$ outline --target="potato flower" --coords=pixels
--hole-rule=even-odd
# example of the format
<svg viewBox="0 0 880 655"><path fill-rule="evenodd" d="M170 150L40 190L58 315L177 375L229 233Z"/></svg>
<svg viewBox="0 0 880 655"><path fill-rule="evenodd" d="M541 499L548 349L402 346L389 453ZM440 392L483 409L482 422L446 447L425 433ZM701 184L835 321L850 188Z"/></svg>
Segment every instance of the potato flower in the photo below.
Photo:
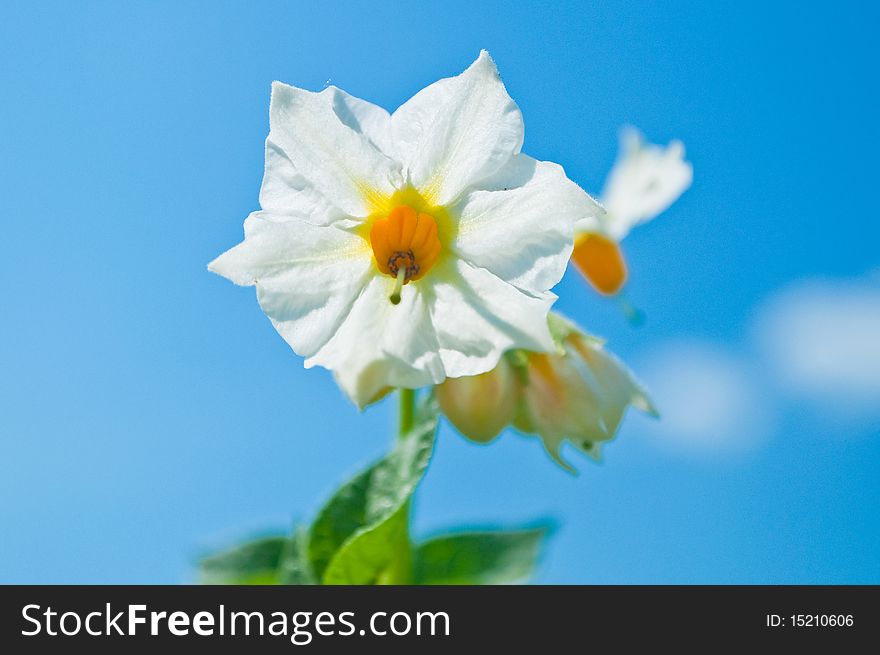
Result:
<svg viewBox="0 0 880 655"><path fill-rule="evenodd" d="M604 216L583 218L577 225L572 261L585 278L602 294L613 295L620 290L627 278L627 269L619 244L634 226L649 221L667 209L692 183L692 165L684 159L684 145L679 141L674 141L665 147L646 143L640 133L632 127L622 131L620 153L608 177L600 198L607 211Z"/></svg>
<svg viewBox="0 0 880 655"><path fill-rule="evenodd" d="M453 377L476 375L494 368L503 352L517 347L546 352L554 348L545 317L555 297L550 291L563 274L572 249L574 224L603 210L555 164L538 161L520 153L524 130L520 110L508 95L490 56L484 51L463 74L427 86L390 115L384 109L332 87L316 93L275 82L272 91L264 177L260 195L261 208L245 219L245 240L213 261L208 268L241 285L256 285L258 301L278 332L309 367L319 365L332 370L341 388L361 407L393 387L417 388Z"/></svg>
<svg viewBox="0 0 880 655"><path fill-rule="evenodd" d="M651 415L656 412L648 396L633 376L616 357L604 349L601 340L586 334L558 314L550 314L550 325L559 348L555 353L532 352L520 350L511 352L491 371L472 378L449 379L435 389L441 409L453 425L468 438L484 443L493 439L509 424L522 433L538 436L551 456L566 469L572 469L561 457L561 447L566 440L595 459L599 458L601 444L613 439L626 410L631 405Z"/></svg>

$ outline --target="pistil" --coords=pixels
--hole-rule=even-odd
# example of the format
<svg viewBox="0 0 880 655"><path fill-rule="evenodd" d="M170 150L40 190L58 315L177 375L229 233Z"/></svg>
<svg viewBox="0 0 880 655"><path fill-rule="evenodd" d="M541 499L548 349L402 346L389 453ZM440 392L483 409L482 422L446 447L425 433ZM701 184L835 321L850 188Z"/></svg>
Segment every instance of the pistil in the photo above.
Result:
<svg viewBox="0 0 880 655"><path fill-rule="evenodd" d="M401 293L405 278L407 269L404 267L400 267L397 272L395 285L389 299L392 304L395 305L399 304L401 300Z"/></svg>

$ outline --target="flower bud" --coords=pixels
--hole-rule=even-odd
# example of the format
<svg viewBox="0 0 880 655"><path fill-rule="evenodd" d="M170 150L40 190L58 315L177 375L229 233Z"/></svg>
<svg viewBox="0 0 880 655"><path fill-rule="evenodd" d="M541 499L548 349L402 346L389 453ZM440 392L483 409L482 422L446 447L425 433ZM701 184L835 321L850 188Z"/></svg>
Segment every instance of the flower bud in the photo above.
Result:
<svg viewBox="0 0 880 655"><path fill-rule="evenodd" d="M603 349L601 341L584 333L562 316L551 312L548 325L559 350L548 353L519 350L508 352L492 371L474 377L449 378L435 389L442 411L459 431L472 440L483 443L493 440L509 423L520 432L540 437L547 452L565 469L572 469L561 457L561 447L566 440L594 459L599 459L601 444L614 438L627 407L631 405L651 415L657 415L647 395L628 369L611 353Z"/></svg>
<svg viewBox="0 0 880 655"><path fill-rule="evenodd" d="M502 357L496 367L490 371L476 376L449 378L436 387L436 394L442 411L450 421L463 435L476 442L487 443L496 437L513 419L520 396L520 385L513 367L506 357Z"/></svg>

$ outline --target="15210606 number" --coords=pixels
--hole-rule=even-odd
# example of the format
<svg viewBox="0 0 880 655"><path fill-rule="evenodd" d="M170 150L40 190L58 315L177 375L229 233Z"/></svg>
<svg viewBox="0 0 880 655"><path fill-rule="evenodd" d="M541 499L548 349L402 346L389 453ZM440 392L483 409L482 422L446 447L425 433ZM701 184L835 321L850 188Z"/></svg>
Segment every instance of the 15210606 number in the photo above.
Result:
<svg viewBox="0 0 880 655"><path fill-rule="evenodd" d="M790 619L792 627L851 627L854 623L853 615L817 614L792 614Z"/></svg>

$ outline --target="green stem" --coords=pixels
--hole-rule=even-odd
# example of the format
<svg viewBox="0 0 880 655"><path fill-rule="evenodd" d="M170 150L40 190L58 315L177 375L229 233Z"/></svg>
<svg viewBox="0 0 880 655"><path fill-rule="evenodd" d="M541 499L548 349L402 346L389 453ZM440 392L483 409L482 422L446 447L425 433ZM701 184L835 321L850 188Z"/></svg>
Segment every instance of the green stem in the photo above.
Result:
<svg viewBox="0 0 880 655"><path fill-rule="evenodd" d="M415 405L415 390L402 388L399 391L399 407L398 438L402 438L413 428Z"/></svg>
<svg viewBox="0 0 880 655"><path fill-rule="evenodd" d="M412 579L412 545L409 534L412 506L412 497L406 501L403 511L406 516L406 528L403 536L404 542L398 556L384 572L378 577L376 584L382 585L393 584L410 584ZM414 425L415 413L415 389L399 388L398 439L403 440Z"/></svg>

